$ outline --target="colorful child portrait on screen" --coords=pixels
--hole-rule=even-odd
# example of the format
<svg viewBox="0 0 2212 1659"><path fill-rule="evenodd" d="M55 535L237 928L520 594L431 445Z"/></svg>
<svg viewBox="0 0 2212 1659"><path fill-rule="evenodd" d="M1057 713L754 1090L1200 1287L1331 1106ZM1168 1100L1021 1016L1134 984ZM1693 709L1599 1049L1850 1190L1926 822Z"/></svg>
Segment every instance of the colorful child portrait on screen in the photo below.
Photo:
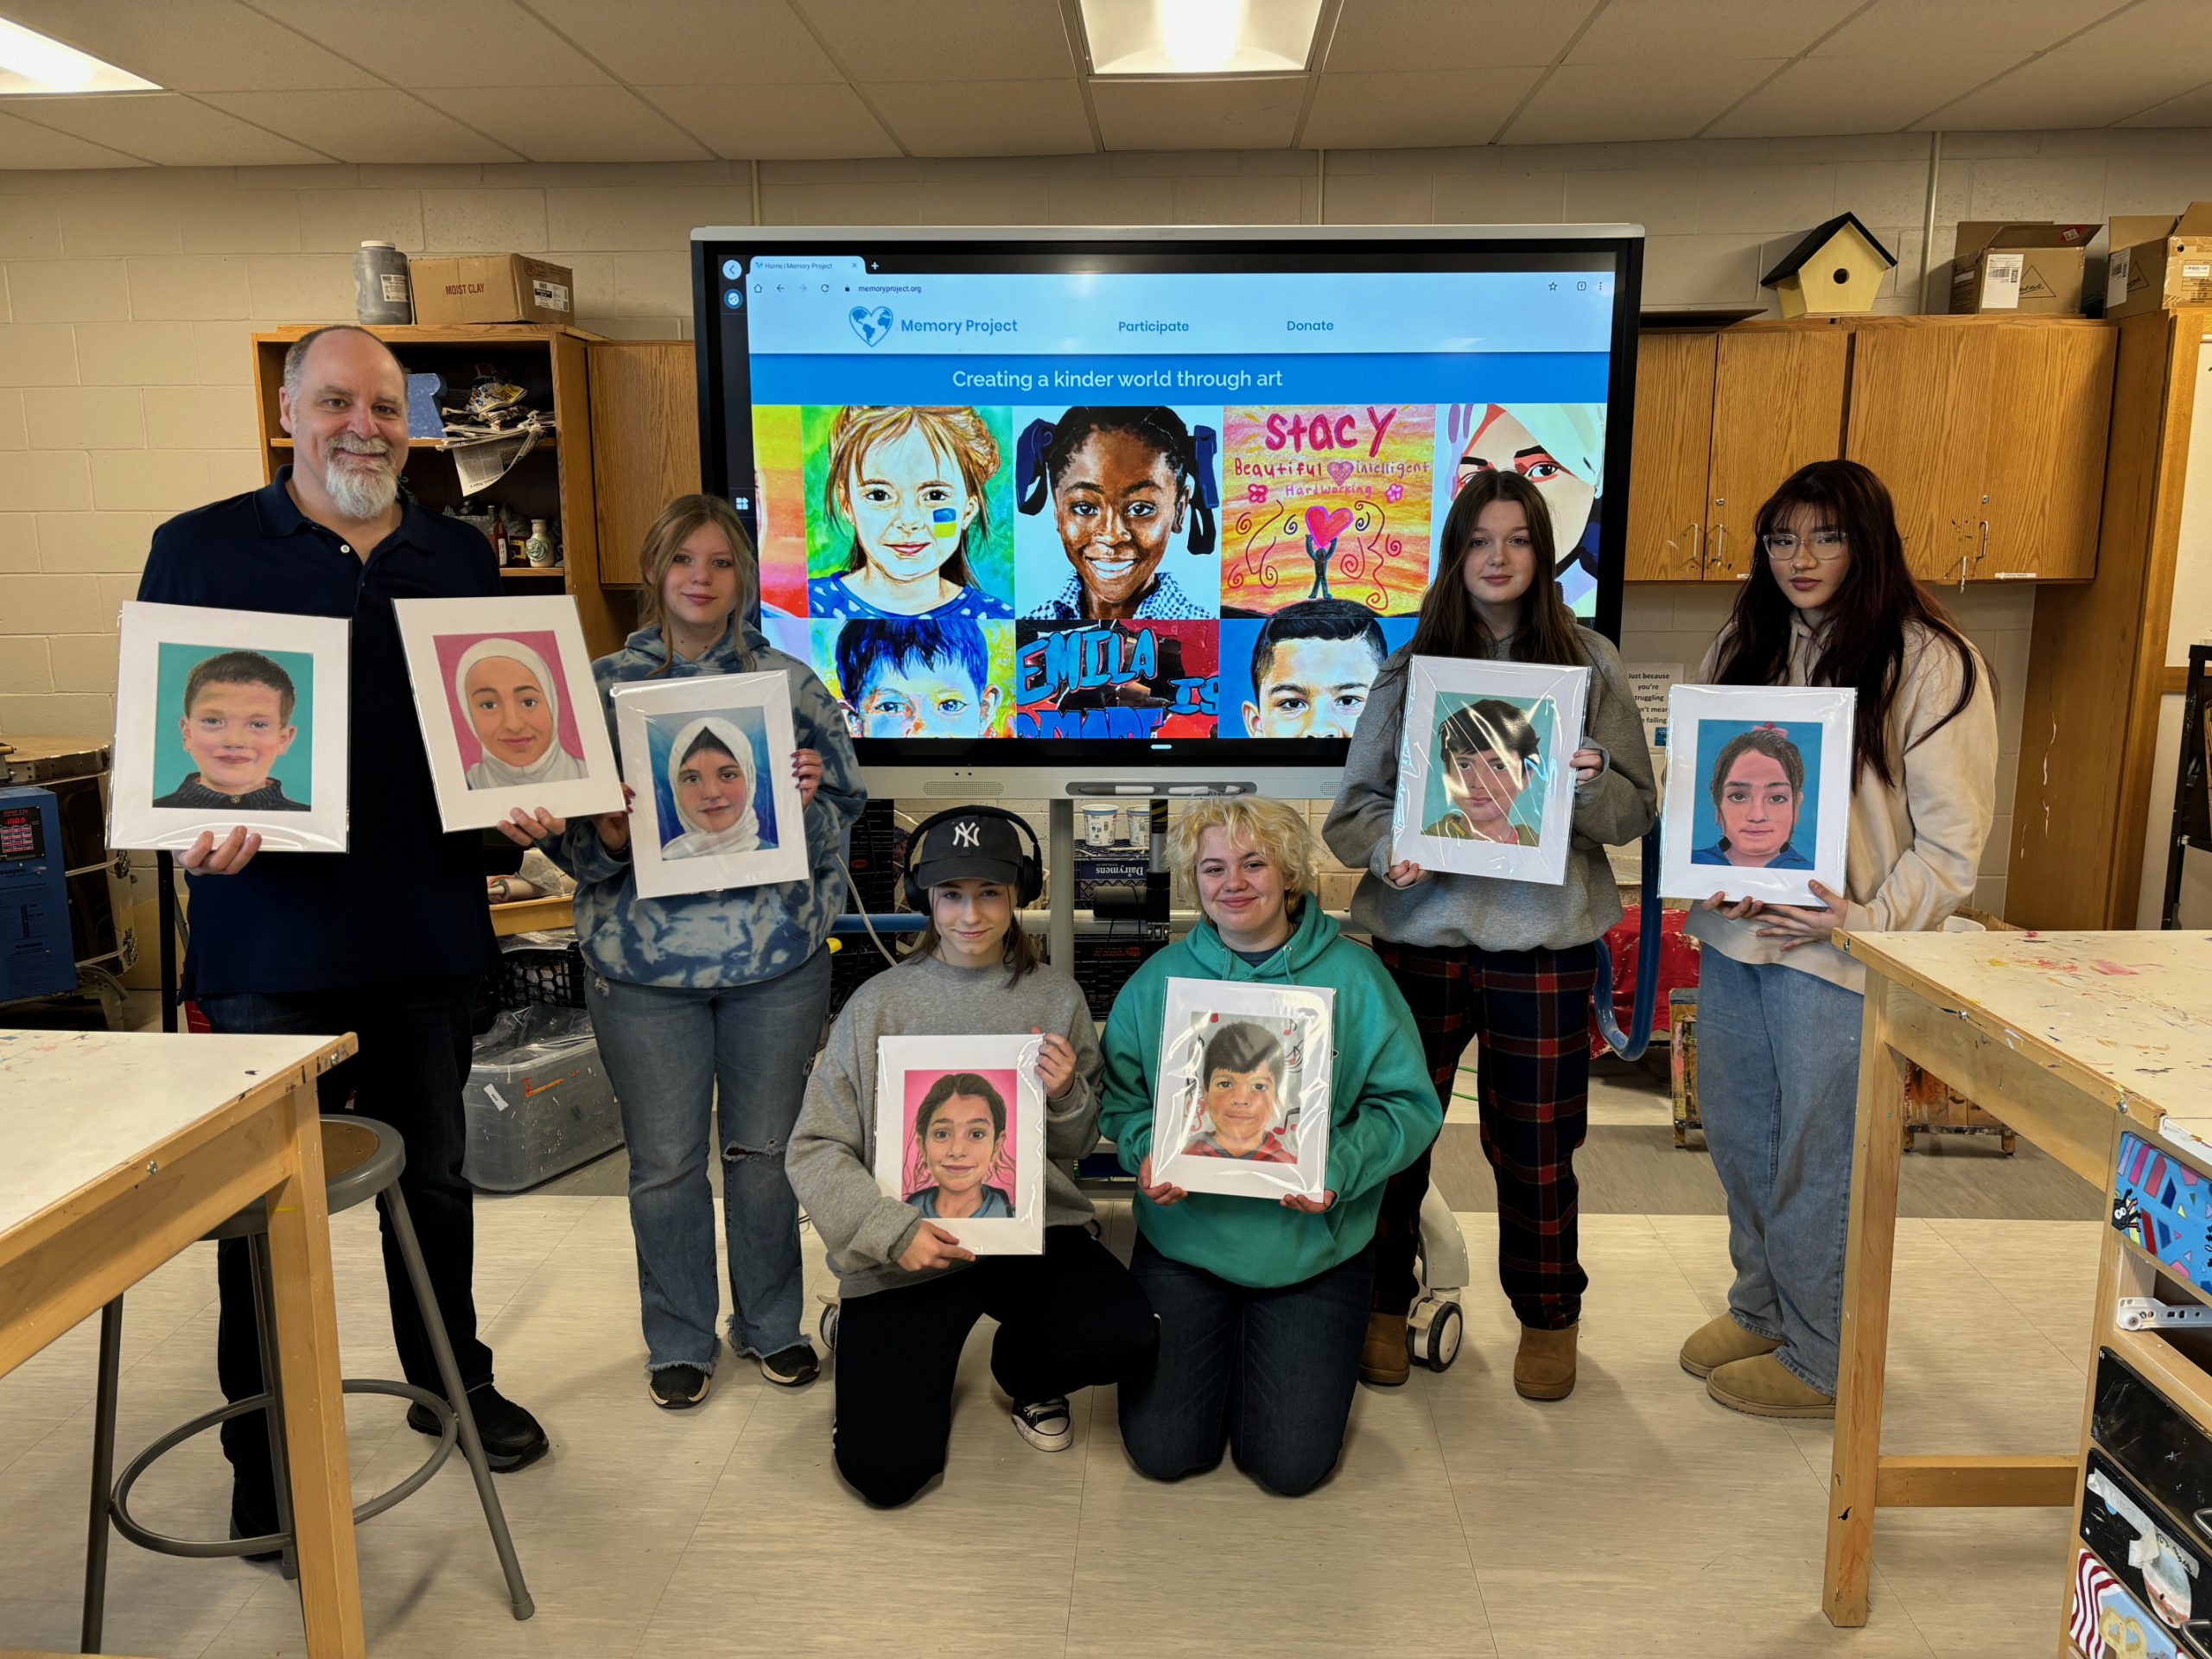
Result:
<svg viewBox="0 0 2212 1659"><path fill-rule="evenodd" d="M1012 670L1014 624L1000 621L885 619L814 624L817 671L839 701L850 734L856 738L982 738L1004 735L1013 711L1005 685Z"/></svg>
<svg viewBox="0 0 2212 1659"><path fill-rule="evenodd" d="M1049 510L1062 568L1055 568L1044 536L1028 538L1034 552L1022 563L1021 615L1033 620L1095 621L1210 619L1217 614L1217 426L1166 406L1077 406L1051 418L1032 418L1022 429L1015 464L1019 511L1035 518ZM1186 555L1179 577L1170 561L1179 546Z"/></svg>
<svg viewBox="0 0 2212 1659"><path fill-rule="evenodd" d="M1219 1021L1205 1043L1199 1076L1200 1127L1182 1148L1183 1155L1228 1159L1249 1162L1294 1164L1298 1157L1294 1128L1294 1103L1287 1087L1287 1061L1281 1038L1263 1024L1253 1020L1227 1019Z"/></svg>
<svg viewBox="0 0 2212 1659"><path fill-rule="evenodd" d="M1800 731L1782 726L1702 721L1697 735L1700 745L1719 744L1708 779L1709 815L1700 802L1692 863L1799 870L1814 869L1814 860L1797 844L1801 824L1808 847L1818 819L1815 807L1820 732L1816 726Z"/></svg>
<svg viewBox="0 0 2212 1659"><path fill-rule="evenodd" d="M1014 1128L1007 1101L1016 1093L1017 1081L1012 1071L916 1071L906 1073L910 1131L903 1160L902 1197L925 1217L934 1220L1016 1218Z"/></svg>
<svg viewBox="0 0 2212 1659"><path fill-rule="evenodd" d="M1255 738L1350 737L1366 705L1370 690L1390 651L1410 638L1414 619L1384 619L1346 599L1300 601L1263 619L1227 619L1222 624L1224 734Z"/></svg>
<svg viewBox="0 0 2212 1659"><path fill-rule="evenodd" d="M1026 621L1017 622L1014 667L1015 733L1019 736L1083 739L1209 737L1216 735L1217 643L1215 621L1116 620L1103 625Z"/></svg>
<svg viewBox="0 0 2212 1659"><path fill-rule="evenodd" d="M311 653L230 649L166 642L161 644L153 806L162 808L271 811L309 811L312 768L305 703L311 702L314 664Z"/></svg>
<svg viewBox="0 0 2212 1659"><path fill-rule="evenodd" d="M996 410L998 430L984 411L966 407L840 407L802 411L801 433L807 459L807 613L817 617L920 617L939 622L1014 615L1001 544L1008 504L1004 471L1004 410Z"/></svg>

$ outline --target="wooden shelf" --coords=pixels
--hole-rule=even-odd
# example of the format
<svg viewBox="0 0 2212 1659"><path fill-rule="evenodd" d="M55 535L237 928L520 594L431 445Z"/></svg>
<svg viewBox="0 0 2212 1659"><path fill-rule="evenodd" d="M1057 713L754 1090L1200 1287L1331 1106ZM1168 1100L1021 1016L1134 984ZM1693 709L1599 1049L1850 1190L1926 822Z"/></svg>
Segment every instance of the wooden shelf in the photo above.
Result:
<svg viewBox="0 0 2212 1659"><path fill-rule="evenodd" d="M547 567L514 566L500 566L500 574L503 579L516 578L543 578L564 579L566 575L565 564Z"/></svg>

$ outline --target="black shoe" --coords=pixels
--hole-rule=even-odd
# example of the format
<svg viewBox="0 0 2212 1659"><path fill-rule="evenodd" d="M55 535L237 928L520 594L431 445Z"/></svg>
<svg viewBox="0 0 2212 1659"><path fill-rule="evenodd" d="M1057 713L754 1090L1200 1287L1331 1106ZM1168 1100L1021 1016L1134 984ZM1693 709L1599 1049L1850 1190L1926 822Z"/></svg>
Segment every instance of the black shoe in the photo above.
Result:
<svg viewBox="0 0 2212 1659"><path fill-rule="evenodd" d="M233 1541L273 1535L280 1531L272 1491L265 1486L250 1488L245 1482L235 1479L227 1535ZM281 1548L248 1554L238 1558L255 1566L282 1562L283 1552ZM283 1574L289 1579L296 1577L296 1569L287 1567Z"/></svg>
<svg viewBox="0 0 2212 1659"><path fill-rule="evenodd" d="M771 1383L794 1389L814 1382L821 1373L819 1359L810 1344L802 1342L772 1354L761 1357L759 1363L763 1375Z"/></svg>
<svg viewBox="0 0 2212 1659"><path fill-rule="evenodd" d="M652 1370L649 1380L649 1394L654 1403L665 1410L690 1409L704 1401L710 1386L711 1374L699 1367L679 1363Z"/></svg>
<svg viewBox="0 0 2212 1659"><path fill-rule="evenodd" d="M470 1390L467 1398L489 1467L494 1471L509 1472L526 1466L544 1456L550 1447L543 1428L531 1414L499 1394L493 1384L487 1383ZM436 1438L441 1432L437 1415L420 1404L410 1406L405 1420L410 1429Z"/></svg>

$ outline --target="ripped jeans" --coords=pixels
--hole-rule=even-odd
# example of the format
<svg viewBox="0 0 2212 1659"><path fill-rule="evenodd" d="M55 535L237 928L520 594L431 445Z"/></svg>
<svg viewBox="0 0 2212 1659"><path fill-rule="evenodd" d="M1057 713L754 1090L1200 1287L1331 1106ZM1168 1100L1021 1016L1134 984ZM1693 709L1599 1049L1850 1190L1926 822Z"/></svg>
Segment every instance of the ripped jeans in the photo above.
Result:
<svg viewBox="0 0 2212 1659"><path fill-rule="evenodd" d="M735 1352L769 1355L799 1343L804 1294L798 1207L784 1161L831 989L830 956L826 948L784 976L746 986L701 990L635 984L593 976L586 994L603 1061L619 1098L630 1161L629 1195L649 1369L686 1363L712 1371L717 1352L718 1281L709 1152L719 1152L723 1176L722 1219L733 1306L728 1340Z"/></svg>

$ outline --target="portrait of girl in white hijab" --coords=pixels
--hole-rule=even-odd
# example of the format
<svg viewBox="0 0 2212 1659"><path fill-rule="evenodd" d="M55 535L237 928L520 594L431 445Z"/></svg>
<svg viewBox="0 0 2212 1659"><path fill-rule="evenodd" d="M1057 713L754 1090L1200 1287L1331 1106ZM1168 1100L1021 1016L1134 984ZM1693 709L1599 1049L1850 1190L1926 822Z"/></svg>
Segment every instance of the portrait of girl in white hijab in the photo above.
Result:
<svg viewBox="0 0 2212 1659"><path fill-rule="evenodd" d="M466 768L465 779L470 789L496 789L582 779L588 776L583 760L563 746L561 731L560 682L540 652L511 637L481 639L460 655L452 677L454 706L480 748L480 759Z"/></svg>
<svg viewBox="0 0 2212 1659"><path fill-rule="evenodd" d="M664 841L660 854L665 859L711 856L755 851L764 845L756 806L756 756L750 740L732 720L709 715L690 721L677 732L667 768L667 781L680 831Z"/></svg>

